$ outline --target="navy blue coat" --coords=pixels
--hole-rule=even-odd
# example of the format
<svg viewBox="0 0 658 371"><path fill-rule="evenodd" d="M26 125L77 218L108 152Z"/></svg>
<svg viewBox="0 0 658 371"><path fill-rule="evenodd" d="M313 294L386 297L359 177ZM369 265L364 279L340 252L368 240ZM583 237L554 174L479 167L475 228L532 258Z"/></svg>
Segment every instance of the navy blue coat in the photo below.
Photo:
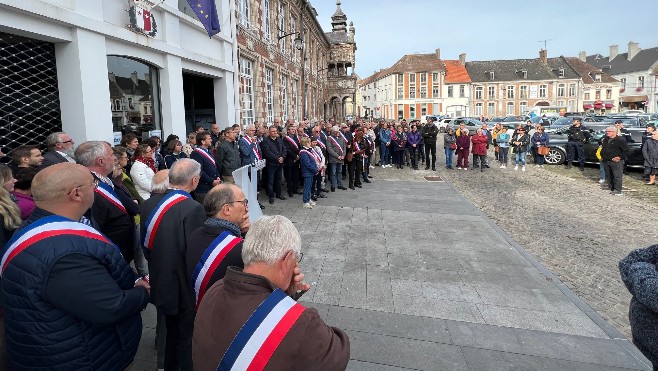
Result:
<svg viewBox="0 0 658 371"><path fill-rule="evenodd" d="M190 155L190 158L200 163L201 167L200 181L195 191L198 193L207 193L211 190L213 186L212 184L219 176L218 170L214 162L209 159L205 156L201 154L195 149ZM212 159L213 155L204 149L199 149L206 152Z"/></svg>

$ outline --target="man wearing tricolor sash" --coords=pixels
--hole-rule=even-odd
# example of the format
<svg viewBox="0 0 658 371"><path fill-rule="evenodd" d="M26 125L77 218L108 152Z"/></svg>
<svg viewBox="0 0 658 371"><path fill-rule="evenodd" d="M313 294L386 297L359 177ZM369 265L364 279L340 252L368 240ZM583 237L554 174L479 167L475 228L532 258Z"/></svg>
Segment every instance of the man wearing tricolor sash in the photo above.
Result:
<svg viewBox="0 0 658 371"><path fill-rule="evenodd" d="M218 171L215 159L210 149L212 148L212 140L210 134L206 132L201 132L197 134L196 139L197 146L190 155L190 158L198 162L201 166L200 181L194 193L194 197L198 202L202 203L205 196L213 187L221 182L220 175Z"/></svg>
<svg viewBox="0 0 658 371"><path fill-rule="evenodd" d="M243 236L249 228L250 224L248 202L242 190L235 185L223 184L215 187L208 193L203 203L207 218L203 226L193 231L188 242L187 255L188 274L195 293L195 302L197 307L206 291L216 282L223 278L228 267L233 266L242 268L243 264L241 255Z"/></svg>
<svg viewBox="0 0 658 371"><path fill-rule="evenodd" d="M191 351L191 343L195 310L194 295L187 272L186 253L188 242L192 232L202 226L205 219L203 206L194 200L189 194L195 190L199 182L201 167L199 163L191 159L181 159L174 162L169 173L170 188L164 194L154 194L142 205L142 216L140 222L145 255L149 263L150 280L152 288L151 301L165 318L167 328L164 365L166 370L192 370Z"/></svg>
<svg viewBox="0 0 658 371"><path fill-rule="evenodd" d="M243 244L242 254L244 269L229 267L224 278L212 286L206 293L199 306L195 323L193 346L194 371L219 370L344 370L348 363L350 351L349 339L342 330L327 326L314 308L306 308L289 297L300 290L308 290L310 286L302 282L304 277L299 268L302 253L299 233L291 221L282 216L263 216L251 226Z"/></svg>
<svg viewBox="0 0 658 371"><path fill-rule="evenodd" d="M292 120L289 120L287 130L288 134L283 138L283 142L286 146L286 154L284 164L284 176L289 197L293 197L296 194L302 194L298 190L300 183L300 161L299 152L301 148L298 135L297 134L297 128Z"/></svg>
<svg viewBox="0 0 658 371"><path fill-rule="evenodd" d="M33 180L31 191L37 208L2 250L2 258L0 266L6 344L10 370L124 370L133 362L141 337L142 328L141 313L148 303L150 286L147 281L137 278L116 245L99 231L78 221L94 202L94 190L98 182L85 167L67 162L49 166L38 173Z"/></svg>

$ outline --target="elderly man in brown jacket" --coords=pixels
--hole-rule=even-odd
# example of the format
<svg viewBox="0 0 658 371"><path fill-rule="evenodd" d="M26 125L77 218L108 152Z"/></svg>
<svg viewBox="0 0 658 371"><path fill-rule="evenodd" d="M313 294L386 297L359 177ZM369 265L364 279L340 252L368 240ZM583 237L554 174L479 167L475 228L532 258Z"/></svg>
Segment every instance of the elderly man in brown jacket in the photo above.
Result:
<svg viewBox="0 0 658 371"><path fill-rule="evenodd" d="M193 342L193 358L195 371L216 370L243 370L249 368L272 370L345 370L349 359L350 349L348 336L339 329L327 326L320 317L316 309L303 307L289 296L301 290L308 290L310 286L301 282L304 278L298 264L302 257L300 236L292 222L283 216L264 216L251 226L243 245L242 256L245 267L242 271L234 267L229 267L224 278L209 289L200 303L196 317Z"/></svg>

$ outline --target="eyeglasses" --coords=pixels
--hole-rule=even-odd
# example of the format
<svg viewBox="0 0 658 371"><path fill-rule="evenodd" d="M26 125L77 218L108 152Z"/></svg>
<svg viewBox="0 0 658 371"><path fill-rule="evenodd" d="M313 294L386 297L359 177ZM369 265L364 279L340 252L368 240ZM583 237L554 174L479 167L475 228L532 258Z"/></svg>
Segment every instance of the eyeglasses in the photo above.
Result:
<svg viewBox="0 0 658 371"><path fill-rule="evenodd" d="M65 143L73 143L73 140L70 140L66 141L59 142L64 144Z"/></svg>
<svg viewBox="0 0 658 371"><path fill-rule="evenodd" d="M233 203L242 203L244 207L247 207L248 205L248 199L245 199L241 200L236 200L225 203L225 205Z"/></svg>
<svg viewBox="0 0 658 371"><path fill-rule="evenodd" d="M79 185L79 186L74 187L69 193L70 194L78 188L80 188L86 186L92 186L94 190L99 186L99 181L98 179L94 179L92 183Z"/></svg>
<svg viewBox="0 0 658 371"><path fill-rule="evenodd" d="M301 252L299 252L298 257L298 261L296 262L300 263L302 261L303 257L303 253Z"/></svg>

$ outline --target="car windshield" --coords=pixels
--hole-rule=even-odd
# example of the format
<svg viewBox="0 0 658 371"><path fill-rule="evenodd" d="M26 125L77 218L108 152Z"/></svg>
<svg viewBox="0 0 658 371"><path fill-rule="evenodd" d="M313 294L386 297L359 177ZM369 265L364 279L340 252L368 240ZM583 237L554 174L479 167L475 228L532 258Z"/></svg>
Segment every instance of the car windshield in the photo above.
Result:
<svg viewBox="0 0 658 371"><path fill-rule="evenodd" d="M507 122L516 122L521 121L523 120L519 117L513 116L508 116L502 121Z"/></svg>
<svg viewBox="0 0 658 371"><path fill-rule="evenodd" d="M568 117L563 117L558 119L550 126L570 126L572 123L572 118Z"/></svg>

